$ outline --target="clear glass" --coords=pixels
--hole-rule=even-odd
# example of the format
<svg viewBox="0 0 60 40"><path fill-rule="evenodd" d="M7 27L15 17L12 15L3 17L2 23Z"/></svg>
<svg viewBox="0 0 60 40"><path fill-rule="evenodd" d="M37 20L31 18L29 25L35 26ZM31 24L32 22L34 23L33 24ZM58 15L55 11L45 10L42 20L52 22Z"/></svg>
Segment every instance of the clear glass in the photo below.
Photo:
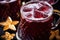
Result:
<svg viewBox="0 0 60 40"><path fill-rule="evenodd" d="M21 16L20 20L21 18L20 23L18 27L16 35L18 40L48 40L49 38L49 33L52 26L52 24L51 24L53 20L53 14L52 16L53 12L53 8L50 4L45 1L34 1L36 2L31 1L29 2L28 2L24 5L22 6L20 10L21 14Z"/></svg>
<svg viewBox="0 0 60 40"><path fill-rule="evenodd" d="M46 1L52 5L56 4L59 0L30 0L33 1Z"/></svg>

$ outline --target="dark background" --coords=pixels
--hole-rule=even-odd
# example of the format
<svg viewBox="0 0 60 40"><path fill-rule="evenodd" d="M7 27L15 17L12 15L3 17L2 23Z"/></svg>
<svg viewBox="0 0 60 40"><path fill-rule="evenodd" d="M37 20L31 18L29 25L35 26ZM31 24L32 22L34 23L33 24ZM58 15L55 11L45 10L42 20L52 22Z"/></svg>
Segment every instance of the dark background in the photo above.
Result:
<svg viewBox="0 0 60 40"><path fill-rule="evenodd" d="M54 9L60 10L60 0L57 2L59 3L57 3L53 5L52 5ZM3 27L0 27L0 36L3 35L4 34ZM57 21L60 16L55 14L54 17L55 15L55 20L53 21ZM31 0L21 0L22 3L24 1L27 2ZM8 32L13 33L17 33L11 30ZM60 25L56 28L59 29L60 29ZM15 36L13 40L17 40ZM0 37L0 40L3 40L5 39L3 39ZM54 38L54 40L55 40L55 39Z"/></svg>

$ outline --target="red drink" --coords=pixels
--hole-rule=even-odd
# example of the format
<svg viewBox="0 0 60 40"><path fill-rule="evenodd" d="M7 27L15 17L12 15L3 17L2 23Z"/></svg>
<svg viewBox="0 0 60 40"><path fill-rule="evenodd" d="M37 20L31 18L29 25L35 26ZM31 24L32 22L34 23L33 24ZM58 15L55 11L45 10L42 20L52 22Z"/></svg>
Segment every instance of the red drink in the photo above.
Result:
<svg viewBox="0 0 60 40"><path fill-rule="evenodd" d="M49 35L49 32L52 26L51 24L53 20L53 18L52 14L53 10L52 6L48 3L44 1L39 1L41 2L29 2L25 4L25 5L21 7L21 19L18 30L18 35L20 39L18 40L22 39L20 40L48 40L49 38L48 39Z"/></svg>

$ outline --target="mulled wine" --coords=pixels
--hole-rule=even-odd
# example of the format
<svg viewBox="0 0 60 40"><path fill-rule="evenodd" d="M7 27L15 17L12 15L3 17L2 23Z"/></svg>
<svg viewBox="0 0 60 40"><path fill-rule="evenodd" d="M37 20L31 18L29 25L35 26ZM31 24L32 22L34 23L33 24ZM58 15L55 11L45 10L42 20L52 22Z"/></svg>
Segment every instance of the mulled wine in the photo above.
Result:
<svg viewBox="0 0 60 40"><path fill-rule="evenodd" d="M17 39L22 40L48 40L49 38L49 34L51 33L49 33L52 26L52 24L51 24L53 20L53 14L52 16L53 12L53 7L48 3L44 1L36 1L34 2L30 1L32 2L27 2L26 4L22 6L20 11L21 13L21 19L20 24L19 24L17 33L18 35L16 36L20 37Z"/></svg>

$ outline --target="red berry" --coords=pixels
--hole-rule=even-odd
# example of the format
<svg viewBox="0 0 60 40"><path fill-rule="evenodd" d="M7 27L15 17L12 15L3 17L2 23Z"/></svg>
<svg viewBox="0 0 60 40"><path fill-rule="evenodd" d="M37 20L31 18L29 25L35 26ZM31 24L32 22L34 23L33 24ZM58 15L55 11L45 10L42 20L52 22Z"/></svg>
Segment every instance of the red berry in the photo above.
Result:
<svg viewBox="0 0 60 40"><path fill-rule="evenodd" d="M34 17L37 18L42 18L43 17L43 13L42 13L35 11L34 12Z"/></svg>
<svg viewBox="0 0 60 40"><path fill-rule="evenodd" d="M48 11L49 7L47 6L43 6L38 9L40 11Z"/></svg>

